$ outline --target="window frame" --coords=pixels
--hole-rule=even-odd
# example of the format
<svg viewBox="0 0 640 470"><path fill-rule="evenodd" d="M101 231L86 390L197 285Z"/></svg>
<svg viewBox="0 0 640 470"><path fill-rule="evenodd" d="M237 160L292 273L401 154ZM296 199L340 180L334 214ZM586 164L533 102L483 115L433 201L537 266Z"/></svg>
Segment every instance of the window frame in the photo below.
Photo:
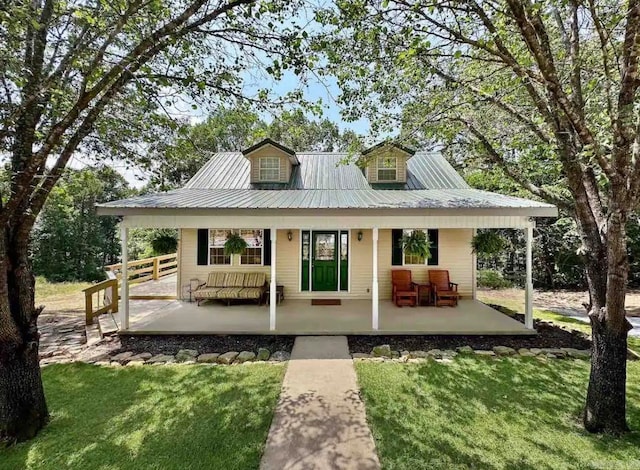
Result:
<svg viewBox="0 0 640 470"><path fill-rule="evenodd" d="M281 158L277 156L263 156L258 158L258 180L262 182L275 182L280 181L281 177ZM262 173L264 171L277 171L277 178L264 178ZM277 167L270 167L272 168L263 167L263 162L273 161L271 160L277 160Z"/></svg>
<svg viewBox="0 0 640 470"><path fill-rule="evenodd" d="M397 155L379 155L376 161L377 181L382 182L392 182L398 180L398 168L399 164ZM394 171L394 178L380 178L380 171ZM384 166L384 162L387 159L393 159L394 163L393 167ZM381 167L381 160L383 164Z"/></svg>
<svg viewBox="0 0 640 470"><path fill-rule="evenodd" d="M218 249L222 248L224 251L224 242L221 246L212 244L212 240L211 231L224 231L228 234L233 232L233 229L220 229L218 228L214 229L208 228L208 266L233 266L233 255L227 255L223 253L223 258L228 258L229 262L227 263L212 263L212 258L211 249L213 248Z"/></svg>
<svg viewBox="0 0 640 470"><path fill-rule="evenodd" d="M261 232L261 245L258 247L247 247L250 248L260 248L261 251L260 256L260 264L250 263L242 263L242 254L238 255L239 265L244 266L264 266L264 251L265 246L264 233L264 229L248 229L237 229L236 232L242 237L242 230L249 231L253 232L257 231Z"/></svg>
<svg viewBox="0 0 640 470"><path fill-rule="evenodd" d="M429 259L425 259L423 263L406 263L406 258L407 254L405 252L403 246L402 251L402 266L409 266L407 267L416 266L426 266L439 267L439 258L438 260L438 264L428 264L430 257ZM411 232L415 230L423 230L429 237L429 229L403 229L403 236L407 235L407 232ZM412 254L408 256L413 256ZM437 230L439 229L434 229Z"/></svg>

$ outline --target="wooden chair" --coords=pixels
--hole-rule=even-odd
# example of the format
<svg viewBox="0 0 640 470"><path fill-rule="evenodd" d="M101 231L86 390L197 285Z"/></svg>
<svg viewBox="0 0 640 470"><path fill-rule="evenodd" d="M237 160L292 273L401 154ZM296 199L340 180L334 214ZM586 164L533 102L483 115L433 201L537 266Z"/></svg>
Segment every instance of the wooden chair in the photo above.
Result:
<svg viewBox="0 0 640 470"><path fill-rule="evenodd" d="M458 284L450 282L448 270L428 270L429 277L429 281L433 288L434 300L436 306L441 306L446 305L453 306L457 306L459 297L458 288Z"/></svg>
<svg viewBox="0 0 640 470"><path fill-rule="evenodd" d="M392 270L392 301L399 307L406 305L415 307L417 305L418 291L418 286L412 282L411 270Z"/></svg>

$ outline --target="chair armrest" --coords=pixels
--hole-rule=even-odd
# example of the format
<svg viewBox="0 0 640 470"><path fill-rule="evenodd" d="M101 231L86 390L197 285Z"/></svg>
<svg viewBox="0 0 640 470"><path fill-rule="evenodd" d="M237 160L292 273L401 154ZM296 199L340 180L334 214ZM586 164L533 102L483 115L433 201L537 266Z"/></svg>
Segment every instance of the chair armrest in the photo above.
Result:
<svg viewBox="0 0 640 470"><path fill-rule="evenodd" d="M200 289L206 286L206 284L208 283L204 282L200 284L196 287L196 289Z"/></svg>
<svg viewBox="0 0 640 470"><path fill-rule="evenodd" d="M458 285L458 283L456 283L450 282L449 285L451 289L457 291Z"/></svg>
<svg viewBox="0 0 640 470"><path fill-rule="evenodd" d="M414 292L418 292L418 288L419 288L418 284L414 282L411 282L411 290L416 291Z"/></svg>

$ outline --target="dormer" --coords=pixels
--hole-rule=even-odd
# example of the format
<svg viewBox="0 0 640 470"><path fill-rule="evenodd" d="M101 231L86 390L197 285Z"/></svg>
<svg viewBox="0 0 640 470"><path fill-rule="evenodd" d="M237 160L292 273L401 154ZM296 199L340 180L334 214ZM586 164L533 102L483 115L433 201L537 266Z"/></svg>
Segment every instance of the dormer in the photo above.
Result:
<svg viewBox="0 0 640 470"><path fill-rule="evenodd" d="M251 163L251 176L250 181L252 184L269 183L287 183L290 179L293 165L299 165L299 162L294 151L268 138L242 151L242 153Z"/></svg>
<svg viewBox="0 0 640 470"><path fill-rule="evenodd" d="M384 141L362 152L362 159L367 179L370 184L401 183L405 183L407 179L407 162L415 153L415 151L396 143Z"/></svg>

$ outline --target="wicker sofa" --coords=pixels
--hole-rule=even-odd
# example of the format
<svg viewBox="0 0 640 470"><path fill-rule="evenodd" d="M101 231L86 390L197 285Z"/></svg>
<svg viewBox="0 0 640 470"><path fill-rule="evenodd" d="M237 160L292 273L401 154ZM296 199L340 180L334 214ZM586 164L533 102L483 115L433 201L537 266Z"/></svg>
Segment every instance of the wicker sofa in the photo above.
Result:
<svg viewBox="0 0 640 470"><path fill-rule="evenodd" d="M213 272L208 275L207 282L200 285L193 293L198 306L203 302L207 300L221 300L226 301L228 306L234 300L256 300L259 305L264 293L267 289L267 283L266 274L261 272Z"/></svg>

